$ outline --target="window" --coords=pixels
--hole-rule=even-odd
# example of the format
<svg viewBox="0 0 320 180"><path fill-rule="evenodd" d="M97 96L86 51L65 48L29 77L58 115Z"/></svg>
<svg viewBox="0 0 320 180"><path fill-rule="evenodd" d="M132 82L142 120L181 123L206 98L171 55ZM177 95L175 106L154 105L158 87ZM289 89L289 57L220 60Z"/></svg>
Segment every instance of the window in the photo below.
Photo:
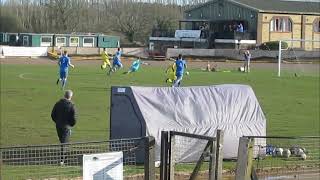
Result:
<svg viewBox="0 0 320 180"><path fill-rule="evenodd" d="M57 37L56 40L56 46L66 46L66 38L64 37Z"/></svg>
<svg viewBox="0 0 320 180"><path fill-rule="evenodd" d="M52 44L51 45L52 41L52 37L50 36L42 36L41 38L41 42L40 46L51 46Z"/></svg>
<svg viewBox="0 0 320 180"><path fill-rule="evenodd" d="M313 24L314 28L313 27L314 32L320 32L320 18L319 18L315 19L315 20Z"/></svg>
<svg viewBox="0 0 320 180"><path fill-rule="evenodd" d="M28 46L29 44L29 37L27 36L23 36L23 46Z"/></svg>
<svg viewBox="0 0 320 180"><path fill-rule="evenodd" d="M84 37L83 40L83 47L94 47L94 38L92 37Z"/></svg>
<svg viewBox="0 0 320 180"><path fill-rule="evenodd" d="M70 46L79 46L79 37L70 37Z"/></svg>
<svg viewBox="0 0 320 180"><path fill-rule="evenodd" d="M273 32L292 32L292 22L289 17L274 17L270 22L270 31Z"/></svg>

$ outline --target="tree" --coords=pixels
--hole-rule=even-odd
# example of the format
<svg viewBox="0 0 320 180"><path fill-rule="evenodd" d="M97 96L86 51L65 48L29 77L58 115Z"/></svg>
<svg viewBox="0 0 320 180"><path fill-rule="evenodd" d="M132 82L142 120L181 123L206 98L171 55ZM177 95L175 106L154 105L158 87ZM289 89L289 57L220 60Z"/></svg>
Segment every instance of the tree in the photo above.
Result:
<svg viewBox="0 0 320 180"><path fill-rule="evenodd" d="M117 31L121 32L126 36L129 41L129 42L133 42L139 36L143 36L148 30L148 26L150 26L150 20L147 15L145 11L143 13L141 4L136 3L138 4L133 4L129 6L125 4L118 4L118 9L113 10L114 14L113 19L114 25L114 30Z"/></svg>
<svg viewBox="0 0 320 180"><path fill-rule="evenodd" d="M178 21L183 17L183 11L187 8L209 0L131 0L10 0L0 1L0 6L1 10L0 19L0 27L1 31L21 32L52 33L92 32L106 32L124 35L130 42L137 41L146 41L150 35L153 28L155 27L159 29L168 30L176 29L178 25Z"/></svg>
<svg viewBox="0 0 320 180"><path fill-rule="evenodd" d="M18 17L11 13L6 10L2 9L1 8L0 25L0 32L17 32L17 31L21 30L20 22L19 21Z"/></svg>

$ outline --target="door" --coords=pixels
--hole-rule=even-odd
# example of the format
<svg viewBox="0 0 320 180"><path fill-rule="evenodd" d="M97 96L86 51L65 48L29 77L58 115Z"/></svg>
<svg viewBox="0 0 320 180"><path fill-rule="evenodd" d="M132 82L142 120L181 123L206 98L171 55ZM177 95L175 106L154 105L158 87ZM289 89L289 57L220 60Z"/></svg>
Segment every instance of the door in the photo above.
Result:
<svg viewBox="0 0 320 180"><path fill-rule="evenodd" d="M23 36L23 46L29 46L29 37L27 36Z"/></svg>

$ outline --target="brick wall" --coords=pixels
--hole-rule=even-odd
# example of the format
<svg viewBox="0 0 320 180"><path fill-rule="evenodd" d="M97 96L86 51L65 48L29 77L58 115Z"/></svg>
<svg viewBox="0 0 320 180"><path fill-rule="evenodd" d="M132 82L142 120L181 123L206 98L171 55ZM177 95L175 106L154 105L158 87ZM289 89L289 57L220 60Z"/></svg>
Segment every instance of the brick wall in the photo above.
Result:
<svg viewBox="0 0 320 180"><path fill-rule="evenodd" d="M320 41L320 33L314 31L314 25L315 21L319 19L320 17L320 16L318 16L304 15L303 18L305 26L305 30L304 33L305 39L310 39ZM306 50L319 49L320 47L320 42L305 42L305 48Z"/></svg>
<svg viewBox="0 0 320 180"><path fill-rule="evenodd" d="M320 40L320 32L314 32L314 21L318 18L320 18L320 16L303 15L285 14L274 14L260 13L258 17L258 30L262 31L259 32L257 37L258 43L261 43L271 41L277 41L283 39L301 39ZM290 17L292 24L292 32L270 32L270 22L273 17ZM316 50L320 48L320 42L301 42L295 41L297 42L288 42L289 47L297 48L301 48L307 50Z"/></svg>

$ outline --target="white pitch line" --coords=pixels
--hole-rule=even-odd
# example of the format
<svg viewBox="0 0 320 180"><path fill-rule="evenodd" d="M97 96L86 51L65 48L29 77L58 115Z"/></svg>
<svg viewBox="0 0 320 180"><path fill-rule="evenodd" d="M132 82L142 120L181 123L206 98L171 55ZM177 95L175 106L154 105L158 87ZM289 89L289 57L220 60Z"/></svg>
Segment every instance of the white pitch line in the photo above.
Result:
<svg viewBox="0 0 320 180"><path fill-rule="evenodd" d="M34 78L29 78L25 77L25 75L30 74L32 73L22 73L21 75L20 73L18 77L22 79L31 80Z"/></svg>

